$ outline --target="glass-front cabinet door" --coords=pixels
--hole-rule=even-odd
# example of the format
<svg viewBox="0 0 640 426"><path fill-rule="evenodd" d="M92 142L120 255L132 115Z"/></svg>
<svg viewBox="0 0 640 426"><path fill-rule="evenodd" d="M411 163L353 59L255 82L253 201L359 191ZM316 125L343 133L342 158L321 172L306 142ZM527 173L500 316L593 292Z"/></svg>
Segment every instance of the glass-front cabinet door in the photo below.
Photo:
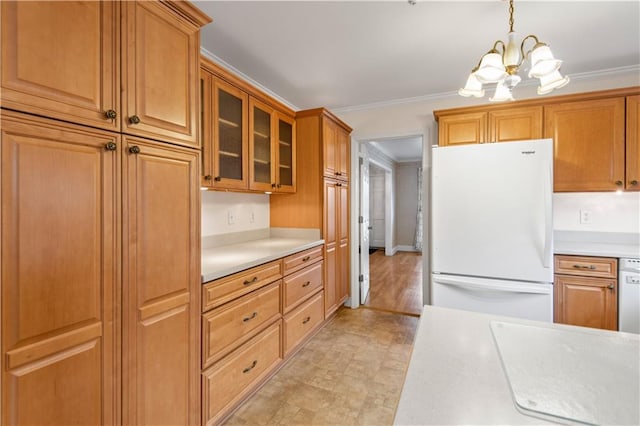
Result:
<svg viewBox="0 0 640 426"><path fill-rule="evenodd" d="M292 117L276 114L277 118L276 137L277 146L276 149L276 192L290 192L292 193L296 191L296 169L295 164L296 152L295 129L295 121Z"/></svg>
<svg viewBox="0 0 640 426"><path fill-rule="evenodd" d="M274 110L266 105L251 97L249 99L249 176L250 180L249 189L268 192L276 190L276 183L275 170L273 166L275 164L274 135Z"/></svg>
<svg viewBox="0 0 640 426"><path fill-rule="evenodd" d="M213 187L220 188L244 189L248 188L247 158L248 148L247 134L248 126L247 113L248 95L240 90L214 77L213 82L213 96L214 110L213 123L214 158Z"/></svg>

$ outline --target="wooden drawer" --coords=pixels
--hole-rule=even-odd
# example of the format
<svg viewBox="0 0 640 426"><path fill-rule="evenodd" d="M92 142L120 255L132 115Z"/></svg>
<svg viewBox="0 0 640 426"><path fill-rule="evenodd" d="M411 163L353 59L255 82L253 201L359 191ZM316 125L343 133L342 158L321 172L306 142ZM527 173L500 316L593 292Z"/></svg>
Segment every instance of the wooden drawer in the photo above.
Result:
<svg viewBox="0 0 640 426"><path fill-rule="evenodd" d="M287 275L303 268L310 264L322 259L323 255L323 246L319 245L310 249L305 250L301 252L285 257L283 261L284 265L284 274Z"/></svg>
<svg viewBox="0 0 640 426"><path fill-rule="evenodd" d="M555 274L561 274L594 277L613 278L617 277L617 258L595 257L589 257L562 255L555 255Z"/></svg>
<svg viewBox="0 0 640 426"><path fill-rule="evenodd" d="M220 305L282 278L282 262L280 260L268 263L207 283L203 287L203 312Z"/></svg>
<svg viewBox="0 0 640 426"><path fill-rule="evenodd" d="M283 312L286 313L292 309L307 297L321 289L323 285L323 262L321 261L304 268L297 272L287 276L283 280Z"/></svg>
<svg viewBox="0 0 640 426"><path fill-rule="evenodd" d="M286 316L284 320L284 353L286 355L300 343L307 336L323 322L324 318L323 292L322 291Z"/></svg>
<svg viewBox="0 0 640 426"><path fill-rule="evenodd" d="M204 372L202 376L203 416L204 424L209 425L215 424L223 417L264 378L277 367L282 358L280 348L281 325L282 321L278 321L274 324Z"/></svg>
<svg viewBox="0 0 640 426"><path fill-rule="evenodd" d="M210 365L247 340L261 328L281 317L280 310L280 281L254 292L246 295L237 300L203 314L202 325L202 332L203 368Z"/></svg>

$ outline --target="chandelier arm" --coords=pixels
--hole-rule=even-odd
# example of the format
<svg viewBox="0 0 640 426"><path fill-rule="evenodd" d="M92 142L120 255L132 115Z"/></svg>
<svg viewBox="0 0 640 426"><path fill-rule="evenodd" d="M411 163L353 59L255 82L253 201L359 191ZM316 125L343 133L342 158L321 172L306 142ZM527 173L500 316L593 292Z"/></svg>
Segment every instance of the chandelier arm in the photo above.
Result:
<svg viewBox="0 0 640 426"><path fill-rule="evenodd" d="M520 50L521 50L522 57L519 65L523 64L522 63L538 44L540 44L539 39L534 35L527 35L523 40L521 44ZM524 45L525 47L525 42L530 39L531 39L535 41L535 43L532 48L528 50L525 53Z"/></svg>

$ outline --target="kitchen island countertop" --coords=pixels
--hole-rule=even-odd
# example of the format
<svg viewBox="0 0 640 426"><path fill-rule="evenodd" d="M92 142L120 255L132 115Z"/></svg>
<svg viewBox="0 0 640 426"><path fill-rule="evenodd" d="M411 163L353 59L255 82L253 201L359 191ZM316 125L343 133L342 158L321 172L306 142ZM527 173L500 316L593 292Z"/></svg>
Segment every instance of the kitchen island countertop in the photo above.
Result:
<svg viewBox="0 0 640 426"><path fill-rule="evenodd" d="M395 418L394 425L494 424L550 424L543 419L524 414L517 409L511 393L510 383L501 362L501 355L491 330L495 322L504 322L519 327L532 327L538 330L548 330L553 333L586 334L614 339L632 340L637 347L637 335L540 322L431 306L425 306L419 324L410 361ZM544 346L536 352L548 353L547 359L554 365L562 365L563 360L552 350L546 351ZM604 349L613 360L620 355L615 344ZM629 405L638 407L632 402L623 407L634 418L639 418ZM586 407L587 413L598 412L599 407ZM629 384L632 389L637 379L630 378ZM620 363L628 362L627 358L621 357ZM606 378L606 368L602 374ZM621 395L613 393L617 399ZM564 346L573 346L567 342ZM585 384L584 388L588 390L589 386Z"/></svg>
<svg viewBox="0 0 640 426"><path fill-rule="evenodd" d="M271 237L257 240L202 249L202 261L201 265L202 283L211 281L282 257L323 244L325 240L313 238L293 238Z"/></svg>

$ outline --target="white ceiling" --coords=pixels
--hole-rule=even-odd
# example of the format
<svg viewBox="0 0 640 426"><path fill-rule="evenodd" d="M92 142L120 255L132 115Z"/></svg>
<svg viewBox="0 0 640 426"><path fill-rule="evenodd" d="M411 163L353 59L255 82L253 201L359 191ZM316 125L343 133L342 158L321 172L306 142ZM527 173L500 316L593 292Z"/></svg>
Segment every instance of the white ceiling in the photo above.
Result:
<svg viewBox="0 0 640 426"><path fill-rule="evenodd" d="M322 106L335 109L367 105L401 99L451 93L463 85L470 70L497 39L505 40L508 29L508 4L505 0L447 1L419 0L414 7L404 0L386 1L334 1L322 2L300 1L194 1L196 5L213 18L213 22L204 27L201 34L202 46L224 64L277 95L297 110ZM564 60L562 72L572 76L592 73L615 68L636 67L640 64L640 1L551 1L515 0L515 30L521 35L534 34L550 45L556 57ZM521 72L524 82L529 79Z"/></svg>

